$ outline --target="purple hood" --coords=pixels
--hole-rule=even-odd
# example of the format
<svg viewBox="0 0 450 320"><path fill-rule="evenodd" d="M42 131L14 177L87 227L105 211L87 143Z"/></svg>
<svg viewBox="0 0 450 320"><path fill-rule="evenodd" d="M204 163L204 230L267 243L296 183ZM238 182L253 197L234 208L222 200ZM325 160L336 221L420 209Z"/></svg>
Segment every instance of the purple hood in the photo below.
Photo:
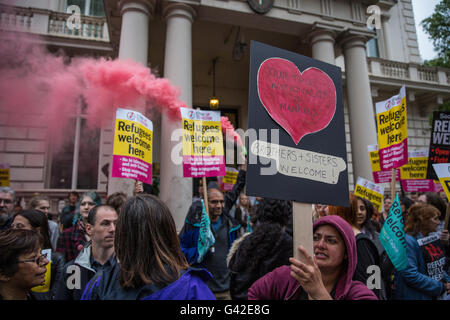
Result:
<svg viewBox="0 0 450 320"><path fill-rule="evenodd" d="M320 225L331 225L337 229L343 239L345 244L348 261L347 269L343 271L346 273L342 275L338 281L336 289L336 299L339 300L339 296L343 294L344 295L348 292L352 284L352 279L356 268L357 262L357 253L355 236L352 227L342 218L336 215L329 215L331 216L326 216L319 219L314 223L313 228L314 232Z"/></svg>
<svg viewBox="0 0 450 320"><path fill-rule="evenodd" d="M347 267L342 273L337 284L335 298L337 300L377 300L376 295L361 282L352 280L356 267L357 261L356 240L351 226L343 219L336 215L329 215L321 218L314 223L313 230L322 225L331 225L336 228L341 235L345 244L348 261ZM249 300L294 300L298 298L301 286L295 279L290 276L290 266L282 266L267 274L255 282L249 290L248 293Z"/></svg>

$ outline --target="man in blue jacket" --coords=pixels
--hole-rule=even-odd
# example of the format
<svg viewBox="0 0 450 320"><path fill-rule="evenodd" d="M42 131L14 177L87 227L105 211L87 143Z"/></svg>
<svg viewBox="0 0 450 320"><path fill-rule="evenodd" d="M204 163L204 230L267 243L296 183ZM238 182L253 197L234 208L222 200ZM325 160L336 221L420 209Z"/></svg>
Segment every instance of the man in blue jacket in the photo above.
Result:
<svg viewBox="0 0 450 320"><path fill-rule="evenodd" d="M214 237L214 243L209 249L205 256L199 255L199 238L202 219L203 206L201 200L194 202L189 209L185 223L179 236L183 253L184 253L189 264L193 266L205 267L214 276L208 281L208 286L218 300L231 300L229 289L230 279L230 274L226 264L226 257L233 243L239 236L240 225L228 213L235 203L245 185L246 171L246 164L244 163L239 172L236 183L231 191L224 196L222 192L214 187L210 187L207 192L208 198L208 211L211 231Z"/></svg>

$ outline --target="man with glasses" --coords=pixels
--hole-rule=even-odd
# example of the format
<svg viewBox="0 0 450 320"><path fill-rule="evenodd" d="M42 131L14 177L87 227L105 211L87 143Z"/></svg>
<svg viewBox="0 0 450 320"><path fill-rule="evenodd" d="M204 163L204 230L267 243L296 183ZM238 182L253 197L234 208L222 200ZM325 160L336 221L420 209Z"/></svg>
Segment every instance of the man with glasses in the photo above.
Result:
<svg viewBox="0 0 450 320"><path fill-rule="evenodd" d="M15 192L12 188L8 187L0 187L0 230L4 230L9 228L11 226L14 207L16 200Z"/></svg>
<svg viewBox="0 0 450 320"><path fill-rule="evenodd" d="M205 255L199 255L199 247L198 247L202 218L203 206L201 200L193 202L187 215L185 223L182 230L179 235L182 249L190 265L204 267L214 276L207 284L218 300L230 300L231 296L229 292L230 275L226 262L226 258L234 240L238 238L240 234L240 224L228 214L236 202L245 185L246 169L245 161L238 174L237 181L232 190L225 195L215 186L209 185L207 191L208 215L210 222L210 228L214 238L214 245L211 246Z"/></svg>

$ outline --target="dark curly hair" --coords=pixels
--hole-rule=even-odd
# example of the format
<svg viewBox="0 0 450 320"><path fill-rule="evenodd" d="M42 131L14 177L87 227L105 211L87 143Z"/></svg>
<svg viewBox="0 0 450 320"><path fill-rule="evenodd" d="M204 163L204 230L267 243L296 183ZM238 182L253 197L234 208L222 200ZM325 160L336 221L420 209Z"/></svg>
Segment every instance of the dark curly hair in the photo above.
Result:
<svg viewBox="0 0 450 320"><path fill-rule="evenodd" d="M288 201L269 199L263 199L256 209L256 214L257 224L253 231L241 244L237 253L239 256L233 269L237 271L246 268L253 271L263 261L268 257L274 256L284 238L284 232L282 228L286 226L292 215L292 203Z"/></svg>

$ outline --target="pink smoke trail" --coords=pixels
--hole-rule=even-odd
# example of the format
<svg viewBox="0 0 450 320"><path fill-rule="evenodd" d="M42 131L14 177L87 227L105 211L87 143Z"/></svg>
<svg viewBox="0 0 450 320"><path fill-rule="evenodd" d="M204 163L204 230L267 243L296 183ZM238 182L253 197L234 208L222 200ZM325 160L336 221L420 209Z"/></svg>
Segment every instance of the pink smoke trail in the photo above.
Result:
<svg viewBox="0 0 450 320"><path fill-rule="evenodd" d="M52 54L42 45L43 41L37 36L17 33L13 35L2 33L0 47L0 110L2 114L8 116L11 124L20 125L23 121L24 115L42 115L47 119L50 136L57 139L56 144L61 143L63 139L58 139L67 129L69 116L73 117L82 106L84 100L84 111L87 115L87 122L90 127L98 128L101 124L101 120L107 118L114 118L116 107L133 108L144 101L147 109L155 110L159 113L164 111L173 119L180 119L179 107L186 104L179 100L180 90L171 84L169 80L155 76L150 69L138 63L131 61L100 59L81 57L73 58L70 62L67 56Z"/></svg>
<svg viewBox="0 0 450 320"><path fill-rule="evenodd" d="M221 116L221 123L222 131L225 135L225 139L232 140L238 144L238 146L242 148L245 154L247 153L246 149L239 135L235 130L233 126L229 120L227 116Z"/></svg>

